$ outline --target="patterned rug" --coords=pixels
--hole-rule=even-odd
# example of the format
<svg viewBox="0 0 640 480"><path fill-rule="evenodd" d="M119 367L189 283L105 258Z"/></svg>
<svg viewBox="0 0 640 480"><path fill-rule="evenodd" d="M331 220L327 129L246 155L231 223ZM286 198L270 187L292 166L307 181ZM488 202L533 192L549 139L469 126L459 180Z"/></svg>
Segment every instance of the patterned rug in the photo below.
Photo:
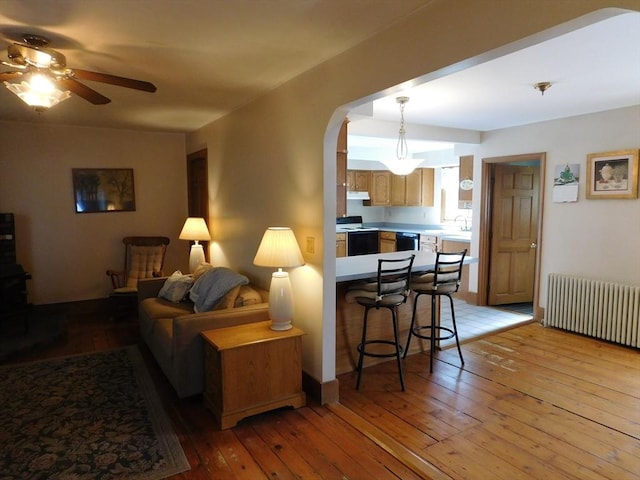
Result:
<svg viewBox="0 0 640 480"><path fill-rule="evenodd" d="M0 480L36 480L135 479L158 480L190 469L179 441L161 404L138 348L133 346L105 352L53 359L37 362L0 367Z"/></svg>

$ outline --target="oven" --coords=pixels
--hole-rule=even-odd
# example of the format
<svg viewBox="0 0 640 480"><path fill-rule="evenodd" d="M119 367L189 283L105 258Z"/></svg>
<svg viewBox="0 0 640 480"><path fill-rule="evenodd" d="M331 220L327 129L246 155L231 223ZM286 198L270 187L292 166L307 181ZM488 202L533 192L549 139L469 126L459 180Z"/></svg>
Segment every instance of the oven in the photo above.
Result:
<svg viewBox="0 0 640 480"><path fill-rule="evenodd" d="M379 253L379 235L377 230L355 230L347 232L347 252L348 256L352 256L370 254L375 254Z"/></svg>
<svg viewBox="0 0 640 480"><path fill-rule="evenodd" d="M346 233L347 239L347 255L351 256L371 254L375 254L379 253L379 233L377 228L363 226L362 216L337 217L336 225L338 233Z"/></svg>

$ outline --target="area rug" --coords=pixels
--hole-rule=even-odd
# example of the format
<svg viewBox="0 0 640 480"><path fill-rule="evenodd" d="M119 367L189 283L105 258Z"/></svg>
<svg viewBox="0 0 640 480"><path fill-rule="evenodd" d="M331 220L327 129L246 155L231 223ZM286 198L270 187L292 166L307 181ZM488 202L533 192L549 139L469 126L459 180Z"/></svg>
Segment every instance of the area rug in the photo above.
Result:
<svg viewBox="0 0 640 480"><path fill-rule="evenodd" d="M138 348L133 346L115 350L29 363L4 366L0 368L0 480L35 480L134 479L157 480L182 472L190 468L179 441L163 408Z"/></svg>

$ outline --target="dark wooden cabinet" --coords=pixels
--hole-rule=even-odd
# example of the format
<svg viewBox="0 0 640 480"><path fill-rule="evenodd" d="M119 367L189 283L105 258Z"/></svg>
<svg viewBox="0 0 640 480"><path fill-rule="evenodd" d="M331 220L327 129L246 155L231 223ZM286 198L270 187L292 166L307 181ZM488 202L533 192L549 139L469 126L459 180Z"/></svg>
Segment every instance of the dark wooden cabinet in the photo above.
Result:
<svg viewBox="0 0 640 480"><path fill-rule="evenodd" d="M13 213L0 213L0 322L21 321L27 326L27 319L30 308L27 292L27 280L31 278L30 274L24 271L23 267L16 263L15 222Z"/></svg>

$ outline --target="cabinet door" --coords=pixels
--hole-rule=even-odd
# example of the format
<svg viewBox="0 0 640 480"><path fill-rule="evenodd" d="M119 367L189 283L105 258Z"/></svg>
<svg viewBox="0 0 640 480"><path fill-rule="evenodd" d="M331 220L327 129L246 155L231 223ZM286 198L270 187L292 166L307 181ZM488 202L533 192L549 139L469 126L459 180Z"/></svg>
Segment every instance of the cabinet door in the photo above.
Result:
<svg viewBox="0 0 640 480"><path fill-rule="evenodd" d="M346 233L339 233L337 234L336 235L336 258L348 256L347 255L346 242Z"/></svg>
<svg viewBox="0 0 640 480"><path fill-rule="evenodd" d="M459 164L459 182L465 180L469 180L473 181L473 156L461 156ZM459 188L459 208L470 208L471 206L473 189L465 189Z"/></svg>
<svg viewBox="0 0 640 480"><path fill-rule="evenodd" d="M356 171L352 170L347 170L346 175L346 179L347 189L348 191L352 191L356 190Z"/></svg>
<svg viewBox="0 0 640 480"><path fill-rule="evenodd" d="M405 206L406 182L406 176L391 174L391 185L390 204L393 206Z"/></svg>
<svg viewBox="0 0 640 480"><path fill-rule="evenodd" d="M354 172L354 176L355 190L359 192L369 191L369 187L371 172L367 170L356 170L352 172Z"/></svg>
<svg viewBox="0 0 640 480"><path fill-rule="evenodd" d="M380 253L387 253L396 251L396 232L389 232L381 231L380 234Z"/></svg>
<svg viewBox="0 0 640 480"><path fill-rule="evenodd" d="M347 173L347 128L348 120L345 119L341 127L338 137L336 159L336 166L337 170L336 174L337 186L337 207L336 216L341 217L346 216Z"/></svg>
<svg viewBox="0 0 640 480"><path fill-rule="evenodd" d="M389 171L373 171L371 175L372 184L371 199L371 205L376 206L386 206L390 205L390 197L391 175Z"/></svg>
<svg viewBox="0 0 640 480"><path fill-rule="evenodd" d="M417 169L410 174L405 176L405 206L422 206L422 169Z"/></svg>

